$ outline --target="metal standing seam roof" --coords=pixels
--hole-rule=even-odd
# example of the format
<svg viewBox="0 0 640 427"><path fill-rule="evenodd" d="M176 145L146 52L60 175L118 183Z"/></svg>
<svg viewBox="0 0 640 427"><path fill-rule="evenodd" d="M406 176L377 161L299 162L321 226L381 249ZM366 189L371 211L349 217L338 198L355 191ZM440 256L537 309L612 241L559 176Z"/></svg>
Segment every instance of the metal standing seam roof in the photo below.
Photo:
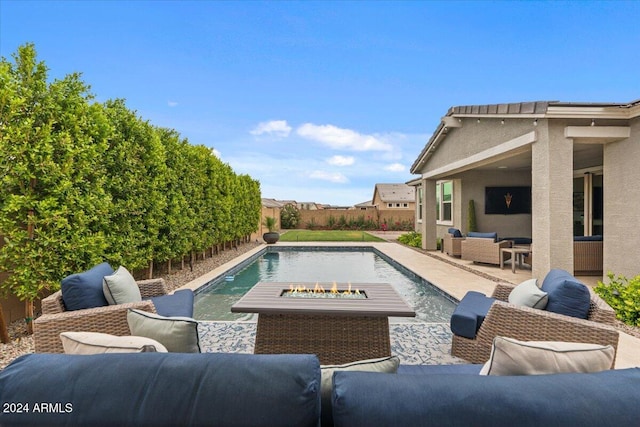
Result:
<svg viewBox="0 0 640 427"><path fill-rule="evenodd" d="M549 107L609 107L630 108L640 105L640 99L625 103L596 103L574 102L548 101L540 101L513 103L478 105L456 106L449 109L446 116L489 116L494 115L498 117L512 115L533 116L537 115L544 116L548 111ZM423 163L425 156L435 141L442 133L446 131L444 123L441 121L429 140L420 153L410 169L410 173L418 173L414 171Z"/></svg>

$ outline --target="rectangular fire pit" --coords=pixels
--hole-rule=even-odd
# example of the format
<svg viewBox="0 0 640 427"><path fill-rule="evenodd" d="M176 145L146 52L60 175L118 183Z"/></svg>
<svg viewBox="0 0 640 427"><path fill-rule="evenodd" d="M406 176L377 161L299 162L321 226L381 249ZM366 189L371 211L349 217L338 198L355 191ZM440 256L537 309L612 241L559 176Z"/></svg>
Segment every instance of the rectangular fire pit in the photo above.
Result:
<svg viewBox="0 0 640 427"><path fill-rule="evenodd" d="M351 284L352 291L358 289L361 294L358 298L309 296L305 297L283 296L290 289L291 283L259 282L231 308L232 312L259 313L254 354L299 353L317 354L322 364L341 364L359 360L389 356L391 355L388 317L415 317L415 312L400 296L390 284ZM349 289L349 284L339 284L337 289L341 292ZM304 285L308 288L314 288L315 284L306 283L293 286ZM331 289L332 284L321 284L325 290Z"/></svg>

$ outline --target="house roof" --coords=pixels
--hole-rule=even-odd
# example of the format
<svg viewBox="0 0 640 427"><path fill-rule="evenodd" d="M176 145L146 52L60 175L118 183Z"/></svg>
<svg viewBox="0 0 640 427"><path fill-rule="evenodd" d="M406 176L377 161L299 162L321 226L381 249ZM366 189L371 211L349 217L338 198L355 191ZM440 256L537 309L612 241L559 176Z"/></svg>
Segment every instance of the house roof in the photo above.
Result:
<svg viewBox="0 0 640 427"><path fill-rule="evenodd" d="M353 206L358 207L369 207L373 206L373 201L371 200L367 200L369 201L362 202L355 205Z"/></svg>
<svg viewBox="0 0 640 427"><path fill-rule="evenodd" d="M261 199L262 205L263 207L272 208L278 208L283 206L283 204L274 199L267 198L263 198Z"/></svg>
<svg viewBox="0 0 640 427"><path fill-rule="evenodd" d="M629 119L640 115L640 99L625 103L591 103L577 102L543 101L481 105L472 105L451 107L442 119L412 166L411 165L410 173L419 173L418 169L425 163L430 154L447 134L448 126L456 128L456 121L463 117L484 117L497 118L506 117L557 118L598 118Z"/></svg>
<svg viewBox="0 0 640 427"><path fill-rule="evenodd" d="M395 184L375 184L373 201L375 198L376 191L380 195L380 199L384 202L415 202L415 188L404 183L399 183Z"/></svg>

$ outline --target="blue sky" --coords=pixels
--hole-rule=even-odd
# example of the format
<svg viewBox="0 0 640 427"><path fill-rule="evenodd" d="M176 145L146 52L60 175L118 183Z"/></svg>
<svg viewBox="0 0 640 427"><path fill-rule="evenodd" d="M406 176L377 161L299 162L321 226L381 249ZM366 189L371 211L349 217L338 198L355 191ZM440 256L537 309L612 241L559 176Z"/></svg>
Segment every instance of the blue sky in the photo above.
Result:
<svg viewBox="0 0 640 427"><path fill-rule="evenodd" d="M155 125L173 128L192 143L210 146L238 173L246 173L261 182L263 197L350 206L371 199L375 183L405 182L412 178L409 168L450 106L543 100L586 102L626 102L640 98L640 2L417 2L359 2L73 1L32 1L0 0L0 55L9 58L25 42L34 42L40 58L49 66L51 79L80 71L99 101L124 97L128 107Z"/></svg>

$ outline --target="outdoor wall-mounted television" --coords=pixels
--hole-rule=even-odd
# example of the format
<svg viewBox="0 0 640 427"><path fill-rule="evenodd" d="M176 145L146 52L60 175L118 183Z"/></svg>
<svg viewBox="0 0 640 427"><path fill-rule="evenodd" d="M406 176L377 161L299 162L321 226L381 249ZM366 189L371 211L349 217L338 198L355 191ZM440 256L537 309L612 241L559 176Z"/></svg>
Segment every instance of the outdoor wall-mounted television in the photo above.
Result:
<svg viewBox="0 0 640 427"><path fill-rule="evenodd" d="M511 187L485 187L485 214L531 214L531 186L513 186Z"/></svg>

